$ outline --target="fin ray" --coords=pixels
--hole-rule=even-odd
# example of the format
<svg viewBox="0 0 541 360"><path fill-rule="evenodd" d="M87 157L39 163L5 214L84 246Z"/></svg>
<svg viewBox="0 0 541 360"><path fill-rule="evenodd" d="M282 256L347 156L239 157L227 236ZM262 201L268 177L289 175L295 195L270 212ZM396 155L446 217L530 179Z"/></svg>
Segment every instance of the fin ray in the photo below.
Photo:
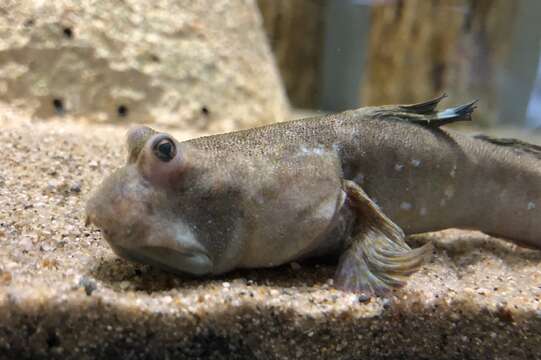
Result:
<svg viewBox="0 0 541 360"><path fill-rule="evenodd" d="M436 114L436 118L442 120L459 119L471 121L471 116L476 107L477 102L478 104L478 100L475 100L465 104L451 108L446 109Z"/></svg>
<svg viewBox="0 0 541 360"><path fill-rule="evenodd" d="M404 105L400 105L399 107L405 110L420 114L424 114L433 113L438 105L443 99L447 97L447 93L444 93L439 96L433 99L423 102L414 104Z"/></svg>
<svg viewBox="0 0 541 360"><path fill-rule="evenodd" d="M440 101L448 95L444 94L436 98L422 103L410 105L387 106L375 109L373 115L376 119L385 119L399 121L404 121L432 128L437 128L444 125L460 121L472 121L472 114L476 108L477 100L472 101L468 103L437 112L436 108Z"/></svg>
<svg viewBox="0 0 541 360"><path fill-rule="evenodd" d="M405 285L408 277L419 269L427 260L432 251L432 244L428 243L416 249L411 249L405 241L405 234L399 227L382 213L377 206L364 192L358 185L351 181L344 181L345 190L352 199L353 205L359 213L361 221L360 230L352 240L350 246L341 257L335 277L337 287L344 290L359 291L369 295L384 295L394 289L399 288Z"/></svg>

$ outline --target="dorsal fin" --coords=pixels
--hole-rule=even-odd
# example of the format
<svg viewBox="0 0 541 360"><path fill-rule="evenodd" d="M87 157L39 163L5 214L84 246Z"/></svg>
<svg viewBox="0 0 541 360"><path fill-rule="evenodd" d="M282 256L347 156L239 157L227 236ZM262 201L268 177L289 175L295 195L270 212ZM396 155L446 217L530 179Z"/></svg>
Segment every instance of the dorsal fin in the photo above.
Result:
<svg viewBox="0 0 541 360"><path fill-rule="evenodd" d="M519 140L511 138L496 138L481 134L473 137L477 139L488 142L492 144L509 148L513 150L518 151L532 155L538 159L541 159L541 146L529 143Z"/></svg>
<svg viewBox="0 0 541 360"><path fill-rule="evenodd" d="M437 113L436 117L441 120L451 119L454 121L460 120L464 120L471 121L471 116L476 107L478 100L471 101L472 102L455 107L446 109Z"/></svg>
<svg viewBox="0 0 541 360"><path fill-rule="evenodd" d="M447 97L447 93L444 93L438 97L424 102L414 104L406 105L400 105L400 108L407 111L420 114L427 114L435 112L438 105L443 99Z"/></svg>
<svg viewBox="0 0 541 360"><path fill-rule="evenodd" d="M437 112L436 108L440 101L447 96L444 94L436 98L425 102L409 105L383 106L375 109L373 114L375 118L384 119L389 119L408 122L432 128L437 128L444 125L460 121L471 121L471 116L476 107L478 100L465 104Z"/></svg>

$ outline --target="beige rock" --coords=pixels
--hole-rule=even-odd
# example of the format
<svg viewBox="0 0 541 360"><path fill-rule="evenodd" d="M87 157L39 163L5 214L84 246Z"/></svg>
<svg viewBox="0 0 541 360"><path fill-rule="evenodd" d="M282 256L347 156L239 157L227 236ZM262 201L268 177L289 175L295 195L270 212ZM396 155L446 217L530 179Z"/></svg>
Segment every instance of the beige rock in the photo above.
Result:
<svg viewBox="0 0 541 360"><path fill-rule="evenodd" d="M0 4L0 100L30 111L37 118L51 118L59 115L101 122L134 122L155 123L159 126L216 131L252 126L287 119L288 105L279 76L261 26L261 18L255 2L250 0L228 0L98 1L86 0L64 1L4 0Z"/></svg>

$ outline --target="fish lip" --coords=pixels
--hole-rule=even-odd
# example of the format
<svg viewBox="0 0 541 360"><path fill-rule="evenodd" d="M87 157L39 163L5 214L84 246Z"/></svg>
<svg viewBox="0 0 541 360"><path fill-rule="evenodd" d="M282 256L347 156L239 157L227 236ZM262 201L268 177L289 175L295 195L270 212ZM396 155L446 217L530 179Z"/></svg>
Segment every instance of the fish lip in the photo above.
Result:
<svg viewBox="0 0 541 360"><path fill-rule="evenodd" d="M204 276L212 273L212 261L209 256L205 253L197 251L193 252L179 251L168 247L150 246L142 246L131 248L124 247L116 245L111 245L111 247L116 254L122 258L142 264L149 265L159 268L167 272L181 275ZM173 266L171 262L161 260L166 260L165 257L162 259L151 254L153 250L166 250L172 252L175 257L181 256L185 261L194 260L201 260L203 263L192 262L192 268L181 268L184 263L180 258L175 262L177 266Z"/></svg>
<svg viewBox="0 0 541 360"><path fill-rule="evenodd" d="M159 249L166 249L173 252L177 255L186 256L191 256L195 253L184 250L182 250L174 249L169 247L161 246L139 246L135 248L136 250L147 251L151 251ZM207 254L202 254L205 255Z"/></svg>

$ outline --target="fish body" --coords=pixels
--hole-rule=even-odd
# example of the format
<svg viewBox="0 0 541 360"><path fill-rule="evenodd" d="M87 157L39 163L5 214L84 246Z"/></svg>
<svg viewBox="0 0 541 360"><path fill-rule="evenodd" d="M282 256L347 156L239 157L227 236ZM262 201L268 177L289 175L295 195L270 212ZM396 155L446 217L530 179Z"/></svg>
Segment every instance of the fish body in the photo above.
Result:
<svg viewBox="0 0 541 360"><path fill-rule="evenodd" d="M169 271L199 275L224 273L236 268L269 267L312 256L340 255L335 284L338 288L380 295L400 286L431 256L430 243L412 250L405 241L407 235L455 227L475 229L530 247L541 248L541 162L538 147L512 140L506 143L486 137L476 138L440 128L443 124L470 118L474 103L438 112L434 110L441 98L418 104L363 108L332 115L275 124L268 126L179 142L169 135L144 127L133 129L128 136L128 163L107 179L88 202L87 211L89 220L101 228L107 241L120 256L136 261L155 265Z"/></svg>

